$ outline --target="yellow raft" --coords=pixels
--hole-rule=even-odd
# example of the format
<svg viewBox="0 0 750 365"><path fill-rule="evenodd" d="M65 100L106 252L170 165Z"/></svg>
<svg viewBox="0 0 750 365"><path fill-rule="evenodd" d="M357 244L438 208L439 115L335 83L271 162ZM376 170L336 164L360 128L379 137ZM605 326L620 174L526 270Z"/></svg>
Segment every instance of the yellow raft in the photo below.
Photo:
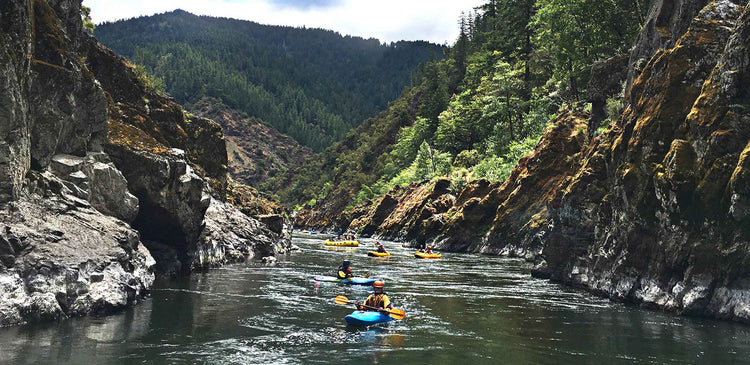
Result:
<svg viewBox="0 0 750 365"><path fill-rule="evenodd" d="M336 241L324 240L324 245L328 246L349 247L357 247L359 244L359 242L355 240L353 241Z"/></svg>
<svg viewBox="0 0 750 365"><path fill-rule="evenodd" d="M432 253L434 254L429 254L418 251L414 254L414 257L419 258L431 259L436 258L441 258L442 254L438 254Z"/></svg>
<svg viewBox="0 0 750 365"><path fill-rule="evenodd" d="M387 252L383 253L383 252L372 251L368 251L367 255L369 256L378 257L383 257L392 256L392 254Z"/></svg>

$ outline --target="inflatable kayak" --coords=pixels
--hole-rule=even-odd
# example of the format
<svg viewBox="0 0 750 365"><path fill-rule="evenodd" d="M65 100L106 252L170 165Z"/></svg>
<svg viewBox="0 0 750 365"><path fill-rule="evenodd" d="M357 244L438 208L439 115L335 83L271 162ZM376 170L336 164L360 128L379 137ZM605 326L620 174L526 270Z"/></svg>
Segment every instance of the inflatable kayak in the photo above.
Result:
<svg viewBox="0 0 750 365"><path fill-rule="evenodd" d="M323 245L329 246L350 247L357 247L359 244L359 242L355 240L356 241L335 241L325 240Z"/></svg>
<svg viewBox="0 0 750 365"><path fill-rule="evenodd" d="M360 311L358 310L353 312L345 317L346 322L350 325L359 326L369 326L380 323L385 323L389 322L394 319L389 315L374 311Z"/></svg>
<svg viewBox="0 0 750 365"><path fill-rule="evenodd" d="M384 253L375 251L368 251L367 255L369 256L376 257L383 257L392 256L392 254L387 252Z"/></svg>
<svg viewBox="0 0 750 365"><path fill-rule="evenodd" d="M429 254L421 252L416 252L414 255L415 258L423 258L428 259L437 258L441 258L442 255L433 253L434 254Z"/></svg>
<svg viewBox="0 0 750 365"><path fill-rule="evenodd" d="M354 285L372 285L376 281L381 279L378 278L369 278L357 277L349 279L340 279L336 277L332 276L323 276L319 275L314 277L315 281L330 282L339 282L343 284Z"/></svg>

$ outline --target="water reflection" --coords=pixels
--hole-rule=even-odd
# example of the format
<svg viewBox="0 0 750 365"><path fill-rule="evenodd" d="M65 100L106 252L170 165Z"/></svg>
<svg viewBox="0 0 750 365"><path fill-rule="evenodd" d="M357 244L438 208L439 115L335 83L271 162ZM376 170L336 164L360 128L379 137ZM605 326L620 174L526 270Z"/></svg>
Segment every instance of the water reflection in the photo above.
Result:
<svg viewBox="0 0 750 365"><path fill-rule="evenodd" d="M149 330L149 319L151 312L152 301L148 300L141 304L138 311L131 309L119 314L104 318L82 318L39 325L32 325L0 329L0 363L27 364L66 363L89 363L93 360L105 362L119 358L128 352L121 344L145 336Z"/></svg>

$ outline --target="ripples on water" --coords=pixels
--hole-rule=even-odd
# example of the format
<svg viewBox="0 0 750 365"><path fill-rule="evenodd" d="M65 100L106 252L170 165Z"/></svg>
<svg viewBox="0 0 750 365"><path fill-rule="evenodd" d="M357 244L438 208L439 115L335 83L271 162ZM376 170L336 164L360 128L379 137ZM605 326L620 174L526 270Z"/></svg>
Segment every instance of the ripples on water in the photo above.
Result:
<svg viewBox="0 0 750 365"><path fill-rule="evenodd" d="M395 256L387 258L366 258L367 247L334 249L321 246L322 239L296 238L296 242L304 251L291 254L272 267L253 264L231 266L177 280L158 282L149 300L121 314L102 318L78 318L45 325L18 327L0 330L0 363L155 364L190 363L227 364L387 363L426 364L487 363L527 364L744 363L750 354L750 332L746 325L674 316L627 307L529 277L530 265L520 260L484 256L447 254L441 260L419 260L408 256L412 251L390 242L385 245ZM371 288L314 282L313 275L331 275L344 258L351 259L355 273L376 275L385 279L387 291L397 306L407 311L406 319L370 329L348 328L342 318L353 309L333 304L332 298L342 294L353 300L364 300Z"/></svg>

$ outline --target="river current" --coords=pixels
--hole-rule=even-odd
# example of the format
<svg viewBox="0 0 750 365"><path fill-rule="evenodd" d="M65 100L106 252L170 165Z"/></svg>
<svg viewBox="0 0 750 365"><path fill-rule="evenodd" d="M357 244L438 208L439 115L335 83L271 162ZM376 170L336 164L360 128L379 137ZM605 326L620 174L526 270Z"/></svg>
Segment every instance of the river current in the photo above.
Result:
<svg viewBox="0 0 750 365"><path fill-rule="evenodd" d="M179 279L159 280L146 302L116 315L98 318L75 318L52 323L0 329L0 364L396 364L733 364L750 362L750 326L644 310L615 303L529 276L531 265L521 260L468 254L446 254L440 260L422 260L408 256L414 251L388 241L384 245L395 255L386 259L366 257L371 241L358 248L329 248L322 246L322 238L295 236L293 242L303 250L281 257L274 266L255 263L229 266ZM406 319L366 329L348 327L343 319L353 308L334 304L333 298L341 294L352 300L363 300L372 288L315 282L314 275L332 275L342 260L350 258L355 274L382 277L391 300L406 312Z"/></svg>

